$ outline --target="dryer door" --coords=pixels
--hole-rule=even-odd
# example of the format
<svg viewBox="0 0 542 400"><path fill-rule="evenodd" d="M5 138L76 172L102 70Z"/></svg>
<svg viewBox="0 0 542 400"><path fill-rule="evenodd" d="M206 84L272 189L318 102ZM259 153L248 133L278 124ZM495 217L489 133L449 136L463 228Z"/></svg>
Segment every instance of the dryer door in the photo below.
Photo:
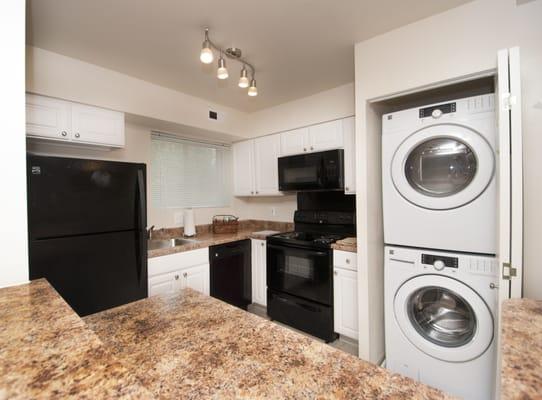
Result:
<svg viewBox="0 0 542 400"><path fill-rule="evenodd" d="M414 277L404 283L397 291L394 300L394 312L396 320L403 333L412 344L429 356L448 362L464 362L477 358L485 352L492 342L494 329L493 317L488 307L481 297L468 286L455 279L440 275L427 274Z"/></svg>
<svg viewBox="0 0 542 400"><path fill-rule="evenodd" d="M408 201L420 207L437 210L443 210L457 208L469 203L482 194L493 178L495 167L495 159L493 151L490 145L479 133L462 125L450 124L440 124L424 128L412 134L401 143L394 155L391 166L392 180L396 189Z"/></svg>

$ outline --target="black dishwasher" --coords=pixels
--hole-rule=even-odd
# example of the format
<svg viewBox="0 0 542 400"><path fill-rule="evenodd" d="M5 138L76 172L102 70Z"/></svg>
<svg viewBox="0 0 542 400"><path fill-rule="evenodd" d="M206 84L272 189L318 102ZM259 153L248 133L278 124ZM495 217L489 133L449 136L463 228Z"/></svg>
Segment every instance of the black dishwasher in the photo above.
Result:
<svg viewBox="0 0 542 400"><path fill-rule="evenodd" d="M210 267L210 294L214 297L233 305L246 310L248 305L252 302L251 295L252 290L251 285L251 247L250 240L243 240L209 247Z"/></svg>

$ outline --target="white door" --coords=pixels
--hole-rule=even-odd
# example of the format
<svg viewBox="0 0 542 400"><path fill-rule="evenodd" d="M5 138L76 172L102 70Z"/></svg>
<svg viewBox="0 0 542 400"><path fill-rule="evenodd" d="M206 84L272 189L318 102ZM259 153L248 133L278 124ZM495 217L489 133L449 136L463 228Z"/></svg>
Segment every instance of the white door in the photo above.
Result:
<svg viewBox="0 0 542 400"><path fill-rule="evenodd" d="M309 129L305 127L284 132L280 133L281 147L281 156L300 154L308 151L309 141Z"/></svg>
<svg viewBox="0 0 542 400"><path fill-rule="evenodd" d="M338 333L354 339L358 339L358 301L357 272L351 270L339 268L334 268L334 279L333 283L334 291L334 330Z"/></svg>
<svg viewBox="0 0 542 400"><path fill-rule="evenodd" d="M421 351L431 357L448 362L465 362L477 358L488 349L493 339L494 331L493 317L486 303L475 291L465 284L455 279L439 275L428 274L415 276L401 285L395 295L393 302L394 317L402 332L409 341Z"/></svg>
<svg viewBox="0 0 542 400"><path fill-rule="evenodd" d="M72 112L72 119L73 141L116 147L122 147L124 144L124 114L119 112L97 108L80 104L73 104L71 108Z"/></svg>
<svg viewBox="0 0 542 400"><path fill-rule="evenodd" d="M252 239L251 243L252 245L252 302L265 306L267 297L266 290L266 241L262 240Z"/></svg>
<svg viewBox="0 0 542 400"><path fill-rule="evenodd" d="M342 124L344 143L344 165L345 187L345 194L356 194L356 174L355 155L356 151L355 146L355 117L350 117L342 120Z"/></svg>
<svg viewBox="0 0 542 400"><path fill-rule="evenodd" d="M254 139L255 178L255 195L276 195L280 194L278 187L278 158L280 155L280 134L275 134Z"/></svg>
<svg viewBox="0 0 542 400"><path fill-rule="evenodd" d="M187 268L182 270L183 282L183 287L191 288L199 292L204 294L209 295L209 291L210 279L209 273L210 269L209 264L203 264Z"/></svg>
<svg viewBox="0 0 542 400"><path fill-rule="evenodd" d="M166 294L171 293L177 291L181 289L181 278L179 270L174 272L164 273L149 278L148 283L148 295L153 296L159 294Z"/></svg>
<svg viewBox="0 0 542 400"><path fill-rule="evenodd" d="M254 144L252 140L248 140L233 144L233 161L234 195L239 196L247 196L254 195Z"/></svg>
<svg viewBox="0 0 542 400"><path fill-rule="evenodd" d="M320 151L332 149L343 148L344 146L343 130L342 125L342 120L337 120L314 125L309 127L309 151Z"/></svg>
<svg viewBox="0 0 542 400"><path fill-rule="evenodd" d="M26 132L28 136L35 137L39 137L52 138L60 140L70 140L70 104L63 101L38 95L26 94Z"/></svg>

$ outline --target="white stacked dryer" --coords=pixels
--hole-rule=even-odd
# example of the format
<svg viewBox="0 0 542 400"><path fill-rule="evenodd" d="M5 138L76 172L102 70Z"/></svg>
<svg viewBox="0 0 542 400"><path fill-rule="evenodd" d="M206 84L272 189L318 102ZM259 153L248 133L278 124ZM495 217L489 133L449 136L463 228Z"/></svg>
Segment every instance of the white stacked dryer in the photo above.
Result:
<svg viewBox="0 0 542 400"><path fill-rule="evenodd" d="M496 146L497 134L493 94L487 94L383 115L382 150L382 171L384 226L384 237L386 245L385 272L386 355L388 368L468 399L491 399L494 384L495 362L494 332L496 328L494 314L497 296L497 275L495 258L497 238Z"/></svg>

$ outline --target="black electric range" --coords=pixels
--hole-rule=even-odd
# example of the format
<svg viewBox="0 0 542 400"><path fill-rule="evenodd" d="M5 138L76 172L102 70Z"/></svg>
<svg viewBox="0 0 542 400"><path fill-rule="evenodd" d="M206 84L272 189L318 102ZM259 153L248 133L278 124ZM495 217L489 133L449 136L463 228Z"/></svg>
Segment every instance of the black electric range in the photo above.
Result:
<svg viewBox="0 0 542 400"><path fill-rule="evenodd" d="M333 253L331 245L335 242L348 236L355 236L355 212L333 211L297 211L294 216L295 231L273 235L267 238L267 311L270 318L289 325L323 339L328 342L336 338L333 327Z"/></svg>

